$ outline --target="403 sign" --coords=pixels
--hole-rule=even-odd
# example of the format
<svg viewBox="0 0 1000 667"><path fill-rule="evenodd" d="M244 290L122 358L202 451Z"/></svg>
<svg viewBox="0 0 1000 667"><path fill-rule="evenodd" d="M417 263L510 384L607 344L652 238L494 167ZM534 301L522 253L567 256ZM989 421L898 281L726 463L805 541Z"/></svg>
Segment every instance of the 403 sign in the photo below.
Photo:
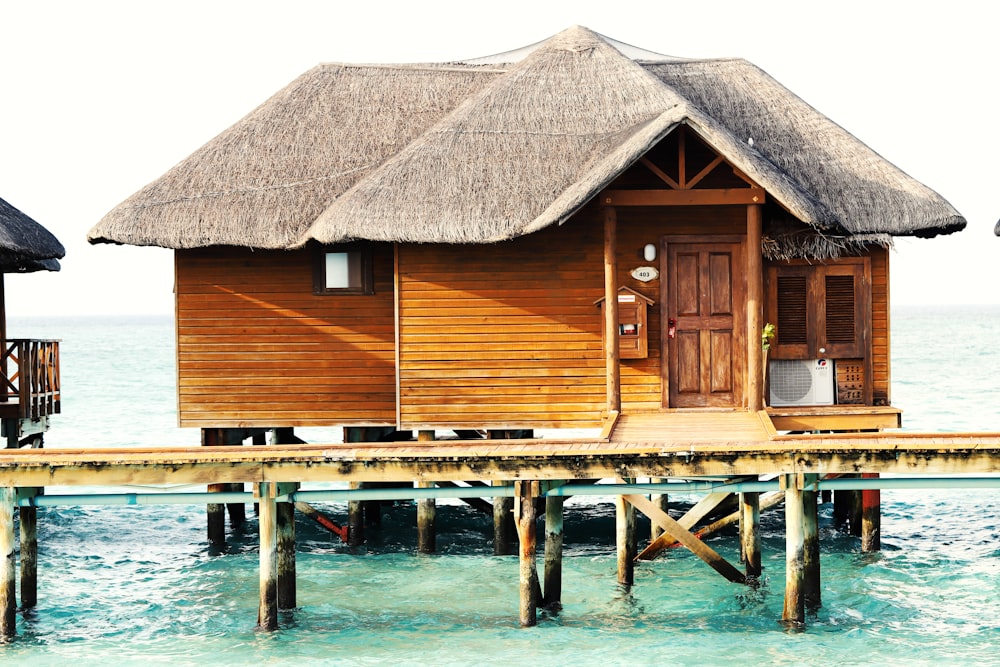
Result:
<svg viewBox="0 0 1000 667"><path fill-rule="evenodd" d="M656 279L658 276L658 272L656 268L649 266L642 266L636 268L631 271L631 275L633 278L642 282L649 282Z"/></svg>

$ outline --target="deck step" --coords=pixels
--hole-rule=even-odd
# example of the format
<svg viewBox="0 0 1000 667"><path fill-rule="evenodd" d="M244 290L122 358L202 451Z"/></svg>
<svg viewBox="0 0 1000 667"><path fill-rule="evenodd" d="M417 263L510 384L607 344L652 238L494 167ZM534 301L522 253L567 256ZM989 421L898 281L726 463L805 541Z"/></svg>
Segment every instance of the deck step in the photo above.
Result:
<svg viewBox="0 0 1000 667"><path fill-rule="evenodd" d="M612 443L635 442L675 442L679 443L732 442L737 443L769 441L774 431L765 413L747 412L718 412L712 411L700 412L686 411L682 412L667 412L624 414L620 416L610 438Z"/></svg>

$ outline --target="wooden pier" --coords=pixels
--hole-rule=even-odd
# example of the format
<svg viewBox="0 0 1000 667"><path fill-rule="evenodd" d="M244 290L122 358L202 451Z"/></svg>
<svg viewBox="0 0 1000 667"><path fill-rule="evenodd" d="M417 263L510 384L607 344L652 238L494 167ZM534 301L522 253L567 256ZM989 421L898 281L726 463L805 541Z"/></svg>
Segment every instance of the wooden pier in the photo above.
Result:
<svg viewBox="0 0 1000 667"><path fill-rule="evenodd" d="M294 600L294 564L294 552L280 509L290 509L309 483L347 482L356 487L375 482L395 482L398 488L343 491L339 494L364 493L364 499L438 496L515 497L514 516L521 548L521 623L533 626L538 606L558 607L561 587L561 495L572 495L572 482L612 481L593 492L619 497L619 579L628 585L636 552L633 520L626 517L636 509L730 580L743 583L759 573L760 553L753 518L757 492L741 493L742 541L750 551L744 574L701 542L685 520L677 521L655 507L645 494L662 492L671 485L635 484L635 480L673 480L723 489L777 488L784 491L788 541L785 622L799 625L818 592L818 555L814 500L823 478L838 477L839 488L877 488L882 480L861 477L886 474L902 476L991 474L1000 472L1000 434L916 434L894 433L791 435L775 433L766 412L719 412L713 429L707 430L704 412L698 415L697 425L681 412L624 417L601 437L581 439L423 440L394 443L357 443L116 449L0 449L0 548L7 554L0 591L4 635L14 635L14 507L34 509L31 497L44 487L173 484L251 484L254 493L226 495L260 503L261 598L258 625L264 629L277 629L277 609ZM536 519L535 499L553 500L545 509L545 576L540 578L535 565ZM22 571L22 605L34 604L34 561ZM471 488L435 488L458 479L493 483ZM33 551L22 546L22 558L32 558ZM51 504L59 497L43 496Z"/></svg>

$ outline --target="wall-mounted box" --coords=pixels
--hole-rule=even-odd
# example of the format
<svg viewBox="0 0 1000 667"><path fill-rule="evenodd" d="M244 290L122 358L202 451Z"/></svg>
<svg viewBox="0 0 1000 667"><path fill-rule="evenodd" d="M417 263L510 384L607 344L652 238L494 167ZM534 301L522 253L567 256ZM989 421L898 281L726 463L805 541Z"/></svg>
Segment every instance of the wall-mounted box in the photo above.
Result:
<svg viewBox="0 0 1000 667"><path fill-rule="evenodd" d="M617 294L618 311L619 357L623 359L643 359L648 357L648 339L647 308L656 303L644 295L627 287L620 287ZM594 302L600 308L604 301L604 297Z"/></svg>

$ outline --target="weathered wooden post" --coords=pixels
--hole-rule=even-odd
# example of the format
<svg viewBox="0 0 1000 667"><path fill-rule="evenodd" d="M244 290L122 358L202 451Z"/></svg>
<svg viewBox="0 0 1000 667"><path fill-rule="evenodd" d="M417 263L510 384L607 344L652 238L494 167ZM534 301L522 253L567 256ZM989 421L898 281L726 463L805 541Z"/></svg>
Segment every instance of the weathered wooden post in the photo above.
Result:
<svg viewBox="0 0 1000 667"><path fill-rule="evenodd" d="M20 593L21 609L34 608L37 604L37 507L20 507L18 512L20 525Z"/></svg>
<svg viewBox="0 0 1000 667"><path fill-rule="evenodd" d="M799 475L786 474L781 477L785 493L786 557L786 581L782 621L790 626L801 626L805 621L803 590L804 531L803 522L804 509Z"/></svg>
<svg viewBox="0 0 1000 667"><path fill-rule="evenodd" d="M802 491L803 514L803 602L806 609L815 610L821 606L821 581L820 550L818 524L818 495L814 485L818 478L816 474L805 475L805 483L806 489Z"/></svg>
<svg viewBox="0 0 1000 667"><path fill-rule="evenodd" d="M759 526L760 522L760 504L758 492L743 492L739 494L740 506L739 528L741 545L741 553L745 568L745 573L748 578L755 578L760 576L762 569L761 563L760 534Z"/></svg>
<svg viewBox="0 0 1000 667"><path fill-rule="evenodd" d="M514 498L497 496L493 498L494 540L494 554L498 556L512 555L514 551L514 541L516 532L513 512ZM491 430L487 432L487 439L505 439L509 432L501 430ZM492 486L511 486L510 482L499 480L492 480Z"/></svg>
<svg viewBox="0 0 1000 667"><path fill-rule="evenodd" d="M297 605L295 509L294 502L281 502L276 504L276 538L277 560L277 605L279 609L294 609ZM283 496L295 491L299 488L299 483L278 483L275 492L277 496Z"/></svg>
<svg viewBox="0 0 1000 667"><path fill-rule="evenodd" d="M259 506L259 537L260 541L259 604L257 626L259 630L272 631L278 628L277 580L278 574L276 503L276 490L273 483L264 482L255 484Z"/></svg>
<svg viewBox="0 0 1000 667"><path fill-rule="evenodd" d="M0 487L0 642L8 641L16 636L16 601L15 568L14 512L16 492L14 487Z"/></svg>
<svg viewBox="0 0 1000 667"><path fill-rule="evenodd" d="M880 490L875 489L861 491L861 552L876 552L880 550ZM861 478L879 478L879 473L864 473Z"/></svg>
<svg viewBox="0 0 1000 667"><path fill-rule="evenodd" d="M348 537L347 541L348 545L354 547L363 545L365 541L364 508L363 502L359 500L350 500L348 503ZM349 489L356 490L364 488L363 482L349 482Z"/></svg>
<svg viewBox="0 0 1000 667"><path fill-rule="evenodd" d="M637 551L636 510L632 504L626 501L625 496L615 496L616 518L617 575L619 584L630 587L634 582L634 567Z"/></svg>
<svg viewBox="0 0 1000 667"><path fill-rule="evenodd" d="M536 547L537 543L535 498L539 496L539 483L535 481L515 481L515 524L519 540L519 563L520 623L523 628L537 625L537 610L541 597L536 562Z"/></svg>
<svg viewBox="0 0 1000 667"><path fill-rule="evenodd" d="M417 515L418 553L434 553L436 549L436 502L434 498L419 498L417 502ZM426 442L435 440L434 430L420 430L418 434L418 441ZM433 482L421 482L416 483L416 488L434 488Z"/></svg>
<svg viewBox="0 0 1000 667"><path fill-rule="evenodd" d="M225 542L226 512L225 505L220 503L208 503L206 508L207 522L207 537L210 543L222 546ZM201 429L202 446L217 446L223 444L222 429ZM207 484L208 493L223 492L227 490L227 484Z"/></svg>
<svg viewBox="0 0 1000 667"><path fill-rule="evenodd" d="M545 513L545 543L543 595L543 606L547 609L556 611L561 608L562 565L564 536L563 532L564 506L564 496L546 496Z"/></svg>
<svg viewBox="0 0 1000 667"><path fill-rule="evenodd" d="M650 499L656 507L665 513L669 511L669 497L665 492L660 494L651 494ZM650 521L650 541L653 542L663 533L663 529L654 521ZM662 478L652 478L651 483L666 483L667 480Z"/></svg>
<svg viewBox="0 0 1000 667"><path fill-rule="evenodd" d="M496 496L493 500L494 548L494 554L498 556L512 555L515 532L513 511L514 501L513 497L506 497ZM510 486L509 482L493 481L493 486Z"/></svg>

